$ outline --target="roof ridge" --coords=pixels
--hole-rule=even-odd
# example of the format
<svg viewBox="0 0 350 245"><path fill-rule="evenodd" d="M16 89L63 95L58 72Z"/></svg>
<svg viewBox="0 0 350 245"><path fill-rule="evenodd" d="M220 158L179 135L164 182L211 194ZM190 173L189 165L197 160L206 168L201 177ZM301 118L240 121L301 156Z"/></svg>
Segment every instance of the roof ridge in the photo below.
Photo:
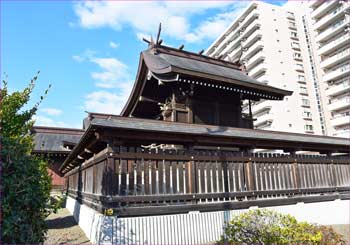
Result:
<svg viewBox="0 0 350 245"><path fill-rule="evenodd" d="M192 52L184 50L180 50L172 47L161 45L155 45L150 49L155 49L156 51L160 51L160 53L175 55L180 57L184 57L183 55L183 54L187 54L192 56L190 57L185 57L186 58L191 58L200 61L205 62L210 64L214 64L224 66L235 69L239 71L243 72L238 65L228 61L219 59L205 55ZM161 51L171 51L169 52L163 52Z"/></svg>

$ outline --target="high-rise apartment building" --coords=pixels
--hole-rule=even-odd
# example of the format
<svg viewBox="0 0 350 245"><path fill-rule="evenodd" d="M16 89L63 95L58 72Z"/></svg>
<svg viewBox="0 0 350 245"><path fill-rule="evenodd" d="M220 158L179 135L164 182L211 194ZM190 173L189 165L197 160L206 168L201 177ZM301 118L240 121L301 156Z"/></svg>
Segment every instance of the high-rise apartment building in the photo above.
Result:
<svg viewBox="0 0 350 245"><path fill-rule="evenodd" d="M327 126L328 135L342 137L350 137L350 2L346 1L313 1L308 4L310 12L310 21L312 25L315 47L313 51L317 60L316 65L319 72L319 82L323 92L322 96L323 100L325 115L325 122Z"/></svg>
<svg viewBox="0 0 350 245"><path fill-rule="evenodd" d="M349 38L341 39L343 35L334 36L328 28L323 28L331 21L327 19L318 24L312 18L325 16L322 11L315 14L310 7L317 8L325 4L332 8L326 8L326 12L343 5L341 11L344 13L348 3L323 3L298 2L298 5L289 2L283 7L261 2L253 2L245 9L229 27L207 50L206 54L210 56L220 56L227 60L235 61L239 60L245 64L248 74L260 81L270 85L294 91L293 95L279 102L262 101L253 105L253 114L256 119L254 123L255 128L302 133L344 136L336 134L331 127L336 120L344 122L349 115L350 108L343 107L337 114L331 113L329 108L333 101L326 98L331 90L327 82L335 80L330 76L334 76L340 81L335 84L345 87L349 79L349 74L345 71L349 66L349 61L340 57L346 53L338 49L340 55L332 53L340 58L338 62L327 61L326 66L323 62L326 56L320 56L319 43L324 40L333 41L337 43L349 43ZM330 18L334 21L339 19L342 24L330 25L331 30L347 26L340 20L346 14L334 14L339 17ZM330 71L321 68L331 66L342 75L324 75ZM343 95L337 99L345 104L348 97ZM346 131L342 125L341 132ZM342 115L337 117L333 120L335 115ZM318 36L316 30L320 30ZM328 49L327 54L332 52ZM322 31L327 31L325 35Z"/></svg>

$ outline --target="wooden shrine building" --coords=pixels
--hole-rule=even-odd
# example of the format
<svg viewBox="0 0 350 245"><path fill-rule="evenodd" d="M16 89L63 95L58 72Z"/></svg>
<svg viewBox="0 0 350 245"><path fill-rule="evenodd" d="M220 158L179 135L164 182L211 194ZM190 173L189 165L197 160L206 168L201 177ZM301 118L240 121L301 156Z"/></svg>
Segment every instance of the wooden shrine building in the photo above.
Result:
<svg viewBox="0 0 350 245"><path fill-rule="evenodd" d="M102 214L106 212L113 217L137 217L186 213L193 211L200 212L231 210L257 206L262 207L295 204L299 202L318 202L339 199L350 199L350 174L349 155L350 151L348 139L321 136L269 131L253 129L252 115L242 113L242 103L260 100L281 100L292 92L269 86L252 79L236 64L198 54L163 46L159 44L150 44L148 49L141 53L136 80L130 96L120 115L90 113L84 121L85 132L69 154L59 169L67 181L67 188L69 199L82 206L86 206ZM253 153L255 149L279 150L284 154L268 153ZM147 242L156 243L150 237ZM310 154L299 154L306 151ZM141 243L147 240L140 238ZM211 241L199 240L203 243Z"/></svg>

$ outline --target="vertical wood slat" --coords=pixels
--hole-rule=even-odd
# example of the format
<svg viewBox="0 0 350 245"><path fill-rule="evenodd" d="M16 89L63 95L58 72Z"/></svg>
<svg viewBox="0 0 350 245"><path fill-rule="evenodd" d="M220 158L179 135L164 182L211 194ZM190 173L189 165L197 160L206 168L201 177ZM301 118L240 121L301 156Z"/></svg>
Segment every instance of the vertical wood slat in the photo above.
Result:
<svg viewBox="0 0 350 245"><path fill-rule="evenodd" d="M234 163L233 162L229 162L228 164L229 178L229 184L230 192L234 192L234 180L233 171L233 167Z"/></svg>
<svg viewBox="0 0 350 245"><path fill-rule="evenodd" d="M207 180L206 178L207 184L207 193L211 193L212 191L211 187L212 177L211 168L211 164L210 162L206 162L206 166Z"/></svg>
<svg viewBox="0 0 350 245"><path fill-rule="evenodd" d="M164 185L164 175L163 177L164 171L164 162L161 160L159 160L158 163L158 180L159 190L159 194L165 194Z"/></svg>
<svg viewBox="0 0 350 245"><path fill-rule="evenodd" d="M243 163L239 163L239 167L240 181L240 190L242 191L246 191L246 189L245 182L246 182L244 178L245 178L244 173L244 167Z"/></svg>
<svg viewBox="0 0 350 245"><path fill-rule="evenodd" d="M191 179L190 174L190 163L191 162L187 161L185 163L185 192L187 193L191 193L191 188L190 177Z"/></svg>
<svg viewBox="0 0 350 245"><path fill-rule="evenodd" d="M150 177L149 173L150 167L149 161L144 161L144 170L143 168L144 174L144 184L145 194L148 195L150 194Z"/></svg>
<svg viewBox="0 0 350 245"><path fill-rule="evenodd" d="M262 191L261 181L261 177L260 175L261 171L260 167L260 163L256 163L256 162L254 163L256 170L256 189L260 191L261 189Z"/></svg>
<svg viewBox="0 0 350 245"><path fill-rule="evenodd" d="M262 184L262 190L267 190L266 181L267 177L266 176L265 164L263 163L258 164L260 165Z"/></svg>
<svg viewBox="0 0 350 245"><path fill-rule="evenodd" d="M135 173L134 175L135 162L132 160L128 160L128 167L129 183L129 195L133 195L136 194L134 189Z"/></svg>
<svg viewBox="0 0 350 245"><path fill-rule="evenodd" d="M179 191L180 193L184 193L184 165L182 161L181 160L178 164L179 181Z"/></svg>
<svg viewBox="0 0 350 245"><path fill-rule="evenodd" d="M178 165L176 161L173 161L172 164L172 180L173 192L174 194L178 193L177 180L177 171L178 171L177 169Z"/></svg>
<svg viewBox="0 0 350 245"><path fill-rule="evenodd" d="M234 165L234 173L235 187L235 191L238 191L236 192L240 191L239 178L239 163L235 162L233 163Z"/></svg>
<svg viewBox="0 0 350 245"><path fill-rule="evenodd" d="M153 160L151 162L151 187L152 195L157 194L157 171L156 164L157 162Z"/></svg>
<svg viewBox="0 0 350 245"><path fill-rule="evenodd" d="M121 159L121 180L120 191L120 195L126 195L127 193L127 160L123 159Z"/></svg>
<svg viewBox="0 0 350 245"><path fill-rule="evenodd" d="M275 181L275 164L273 163L271 164L269 164L271 173L271 188L272 190L276 190Z"/></svg>
<svg viewBox="0 0 350 245"><path fill-rule="evenodd" d="M271 188L270 173L270 165L268 163L264 163L265 170L266 176L266 188L267 190L271 190L273 188Z"/></svg>
<svg viewBox="0 0 350 245"><path fill-rule="evenodd" d="M314 164L310 164L311 174L312 183L312 187L316 187L316 180L315 169Z"/></svg>
<svg viewBox="0 0 350 245"><path fill-rule="evenodd" d="M300 178L299 174L298 163L296 162L295 161L292 165L292 173L294 185L294 188L300 188Z"/></svg>
<svg viewBox="0 0 350 245"><path fill-rule="evenodd" d="M165 169L165 189L166 187L165 192L167 194L171 194L171 188L170 171L170 163L169 161L165 161L164 163Z"/></svg>
<svg viewBox="0 0 350 245"><path fill-rule="evenodd" d="M213 192L216 193L217 191L217 165L216 167L217 163L218 162L213 162L211 163L212 165L212 178L213 188Z"/></svg>
<svg viewBox="0 0 350 245"><path fill-rule="evenodd" d="M200 176L200 188L201 192L200 190L201 193L205 193L205 182L206 184L205 179L206 181L205 176L205 169L206 171L205 167L205 165L206 167L205 162L199 162Z"/></svg>
<svg viewBox="0 0 350 245"><path fill-rule="evenodd" d="M228 191L229 193L229 184L230 180L229 177L229 173L228 162L224 161L222 162L223 166L223 175L224 187L223 191L227 193Z"/></svg>
<svg viewBox="0 0 350 245"><path fill-rule="evenodd" d="M217 162L217 166L218 178L218 192L223 192L223 174L222 169L223 171L222 166L223 162L219 161L221 162Z"/></svg>
<svg viewBox="0 0 350 245"><path fill-rule="evenodd" d="M279 163L275 163L275 173L276 181L275 186L276 184L276 190L280 190L281 189L280 182L280 165Z"/></svg>
<svg viewBox="0 0 350 245"><path fill-rule="evenodd" d="M143 194L142 191L142 169L143 171L142 161L138 160L136 162L136 191L137 195L141 195Z"/></svg>

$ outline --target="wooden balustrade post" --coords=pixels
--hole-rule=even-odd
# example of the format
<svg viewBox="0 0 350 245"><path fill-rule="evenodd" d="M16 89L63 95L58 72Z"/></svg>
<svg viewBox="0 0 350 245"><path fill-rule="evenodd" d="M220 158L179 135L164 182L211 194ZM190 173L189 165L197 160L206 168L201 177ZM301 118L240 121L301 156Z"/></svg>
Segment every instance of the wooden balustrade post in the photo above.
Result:
<svg viewBox="0 0 350 245"><path fill-rule="evenodd" d="M294 162L292 165L292 173L294 185L295 190L296 189L300 189L301 186L300 179L298 164L297 160L295 157Z"/></svg>
<svg viewBox="0 0 350 245"><path fill-rule="evenodd" d="M252 191L255 190L255 183L254 179L253 166L252 160L253 159L249 158L249 161L245 163L246 182L246 186L248 191Z"/></svg>
<svg viewBox="0 0 350 245"><path fill-rule="evenodd" d="M334 164L333 160L331 160L331 164L332 178L332 185L335 187L337 187L337 179L336 166Z"/></svg>

